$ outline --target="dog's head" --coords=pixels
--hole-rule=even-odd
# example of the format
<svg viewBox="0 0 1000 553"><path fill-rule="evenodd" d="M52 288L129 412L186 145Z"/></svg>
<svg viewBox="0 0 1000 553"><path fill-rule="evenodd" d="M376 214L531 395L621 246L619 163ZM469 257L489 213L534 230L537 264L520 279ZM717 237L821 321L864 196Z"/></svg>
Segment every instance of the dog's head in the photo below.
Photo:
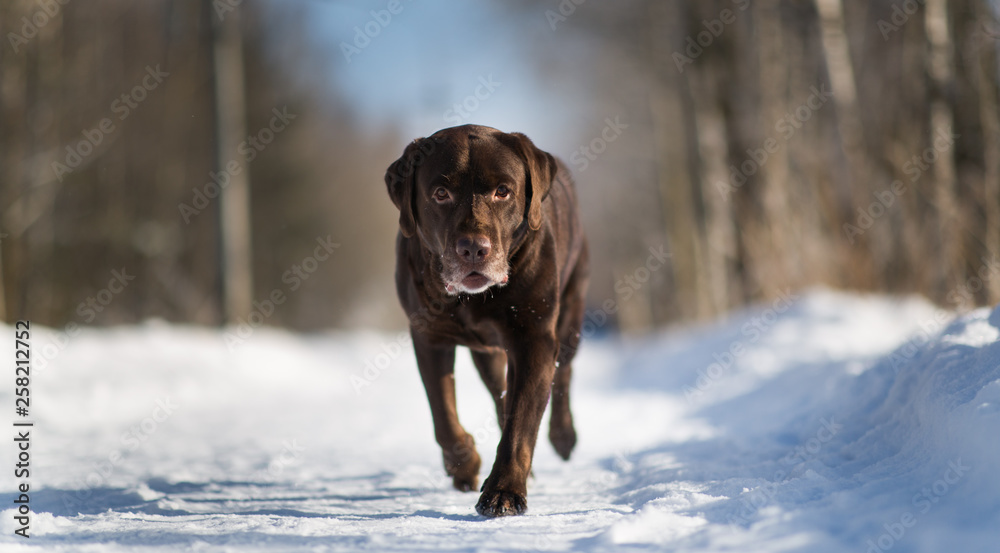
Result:
<svg viewBox="0 0 1000 553"><path fill-rule="evenodd" d="M406 238L415 237L440 261L435 264L445 285L445 292L452 295L481 293L491 287L506 284L509 277L508 256L513 242L527 232L540 230L543 222L542 203L549 191L556 167L552 156L536 147L527 137L519 133L505 133L485 126L465 125L441 130L430 137L418 139L407 146L402 156L388 167L385 178L390 197L400 212L400 231Z"/></svg>

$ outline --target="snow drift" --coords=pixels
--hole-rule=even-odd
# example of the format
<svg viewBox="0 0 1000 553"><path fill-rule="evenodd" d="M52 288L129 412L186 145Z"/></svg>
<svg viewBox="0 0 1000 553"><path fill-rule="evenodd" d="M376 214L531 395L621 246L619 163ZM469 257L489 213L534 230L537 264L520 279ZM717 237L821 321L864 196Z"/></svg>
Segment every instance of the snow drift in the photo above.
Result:
<svg viewBox="0 0 1000 553"><path fill-rule="evenodd" d="M406 336L369 333L301 335L260 328L240 344L226 343L223 331L157 323L115 329L33 330L31 505L30 540L14 535L15 450L8 440L0 464L0 547L5 551L642 551L994 551L1000 520L1000 340L1000 310L982 309L956 317L924 302L816 291L784 298L707 326L671 329L640 340L587 341L576 364L573 402L580 442L571 462L562 463L546 442L538 445L526 516L486 521L472 509L478 495L453 491L441 467L426 403ZM467 356L458 356L459 416L475 439L487 471L499 436L491 403ZM11 381L0 388L0 397L13 439L14 399ZM13 328L0 325L0 359L13 360Z"/></svg>

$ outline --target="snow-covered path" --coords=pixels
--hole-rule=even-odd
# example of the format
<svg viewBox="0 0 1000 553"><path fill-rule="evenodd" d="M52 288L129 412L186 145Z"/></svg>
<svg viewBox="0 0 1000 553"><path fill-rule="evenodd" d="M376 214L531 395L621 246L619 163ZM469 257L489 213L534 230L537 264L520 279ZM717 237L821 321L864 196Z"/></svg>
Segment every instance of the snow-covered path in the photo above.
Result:
<svg viewBox="0 0 1000 553"><path fill-rule="evenodd" d="M811 551L996 551L1000 523L1000 310L980 309L956 319L923 302L816 291L738 314L712 325L670 331L633 341L592 340L584 346L575 368L573 407L580 440L571 462L561 462L545 440L538 444L526 516L487 521L474 513L477 494L454 491L444 474L414 360L405 336L370 333L303 335L261 328L230 351L220 331L155 323L65 335L41 327L33 330L30 540L15 535L15 466L13 369L0 391L7 434L0 464L0 548L4 551ZM459 416L476 439L486 475L499 434L491 404L466 354L458 357ZM13 328L0 326L0 360L13 360Z"/></svg>

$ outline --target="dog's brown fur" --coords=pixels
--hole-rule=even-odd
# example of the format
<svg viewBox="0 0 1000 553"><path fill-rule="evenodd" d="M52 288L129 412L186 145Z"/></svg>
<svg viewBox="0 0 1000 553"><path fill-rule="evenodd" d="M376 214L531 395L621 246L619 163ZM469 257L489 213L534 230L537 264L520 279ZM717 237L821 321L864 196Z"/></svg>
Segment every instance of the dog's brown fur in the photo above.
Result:
<svg viewBox="0 0 1000 553"><path fill-rule="evenodd" d="M445 468L458 490L475 490L481 462L472 438L458 422L455 403L454 364L456 345L468 346L480 375L494 399L502 434L493 468L485 482L476 509L480 514L493 517L522 513L526 507L526 485L542 415L552 393L552 409L549 438L559 455L567 460L577 440L568 399L572 361L579 342L588 276L588 251L579 218L575 189L565 166L519 133L507 134L486 126L467 125L441 130L430 137L414 140L384 176L390 196L400 212L400 228L397 238L396 292L410 320L414 350L432 412L436 440L442 448Z"/></svg>

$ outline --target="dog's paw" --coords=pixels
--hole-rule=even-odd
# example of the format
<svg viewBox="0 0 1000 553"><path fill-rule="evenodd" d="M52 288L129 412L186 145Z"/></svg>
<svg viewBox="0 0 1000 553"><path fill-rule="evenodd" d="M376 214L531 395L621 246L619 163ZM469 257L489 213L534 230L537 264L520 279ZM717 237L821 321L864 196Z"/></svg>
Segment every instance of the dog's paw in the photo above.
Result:
<svg viewBox="0 0 1000 553"><path fill-rule="evenodd" d="M478 476L481 465L481 460L475 449L475 445L471 435L466 435L465 440L457 444L452 448L443 452L444 466L447 474L453 477L453 485L457 490L465 492L477 490L478 486Z"/></svg>
<svg viewBox="0 0 1000 553"><path fill-rule="evenodd" d="M516 515L522 514L527 508L527 502L524 496L516 493L499 490L483 492L479 500L476 505L476 511L481 515L487 517L496 517Z"/></svg>
<svg viewBox="0 0 1000 553"><path fill-rule="evenodd" d="M568 426L558 427L554 425L550 427L549 439L554 448L563 460L569 460L571 454L577 442L577 436L571 421Z"/></svg>
<svg viewBox="0 0 1000 553"><path fill-rule="evenodd" d="M478 475L470 476L472 477L455 475L453 478L453 486L458 490L464 492L473 491L477 489L478 481Z"/></svg>

